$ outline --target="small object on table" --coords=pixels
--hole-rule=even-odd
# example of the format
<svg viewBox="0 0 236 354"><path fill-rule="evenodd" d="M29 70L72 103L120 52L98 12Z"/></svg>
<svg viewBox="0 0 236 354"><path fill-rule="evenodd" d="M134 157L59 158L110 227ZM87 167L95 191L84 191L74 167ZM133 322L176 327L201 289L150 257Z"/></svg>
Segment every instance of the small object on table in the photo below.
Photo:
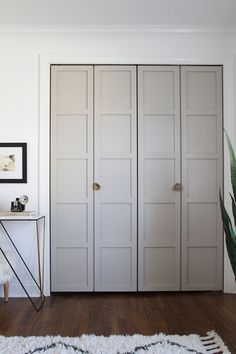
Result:
<svg viewBox="0 0 236 354"><path fill-rule="evenodd" d="M28 202L29 200L28 196L24 195L20 196L22 197L16 198L16 200L11 202L11 211L14 212L21 212L25 210L25 206Z"/></svg>

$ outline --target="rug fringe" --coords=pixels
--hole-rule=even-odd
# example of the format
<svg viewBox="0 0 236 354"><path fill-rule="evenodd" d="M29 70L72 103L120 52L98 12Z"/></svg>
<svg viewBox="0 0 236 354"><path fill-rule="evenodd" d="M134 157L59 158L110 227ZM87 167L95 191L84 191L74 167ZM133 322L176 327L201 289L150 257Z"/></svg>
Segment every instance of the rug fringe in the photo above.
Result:
<svg viewBox="0 0 236 354"><path fill-rule="evenodd" d="M207 336L201 337L200 338L204 346L209 354L214 354L218 353L227 354L231 354L229 350L220 337L214 330L207 332Z"/></svg>

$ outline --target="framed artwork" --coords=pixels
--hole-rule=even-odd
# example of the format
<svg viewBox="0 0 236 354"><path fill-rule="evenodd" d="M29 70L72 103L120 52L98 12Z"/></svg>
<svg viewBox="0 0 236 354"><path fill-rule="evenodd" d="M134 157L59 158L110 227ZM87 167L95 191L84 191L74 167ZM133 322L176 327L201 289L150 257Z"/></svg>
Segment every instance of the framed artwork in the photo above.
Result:
<svg viewBox="0 0 236 354"><path fill-rule="evenodd" d="M0 143L0 183L27 183L27 143Z"/></svg>

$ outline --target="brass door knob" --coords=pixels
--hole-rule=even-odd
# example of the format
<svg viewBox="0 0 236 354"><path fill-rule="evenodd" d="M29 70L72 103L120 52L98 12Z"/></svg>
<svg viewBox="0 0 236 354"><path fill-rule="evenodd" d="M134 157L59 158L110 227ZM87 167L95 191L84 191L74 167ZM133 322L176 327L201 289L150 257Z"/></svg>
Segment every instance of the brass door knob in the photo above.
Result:
<svg viewBox="0 0 236 354"><path fill-rule="evenodd" d="M181 183L176 183L173 188L174 191L182 191L183 187Z"/></svg>
<svg viewBox="0 0 236 354"><path fill-rule="evenodd" d="M93 190L96 191L100 190L100 188L101 188L99 184L95 182L94 184L93 182Z"/></svg>

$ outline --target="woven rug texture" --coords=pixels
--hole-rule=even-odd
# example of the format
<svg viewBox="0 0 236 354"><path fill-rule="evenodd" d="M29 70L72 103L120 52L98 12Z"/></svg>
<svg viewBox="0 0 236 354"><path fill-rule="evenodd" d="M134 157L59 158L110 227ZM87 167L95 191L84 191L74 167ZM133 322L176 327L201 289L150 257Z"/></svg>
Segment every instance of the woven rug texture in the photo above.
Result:
<svg viewBox="0 0 236 354"><path fill-rule="evenodd" d="M229 351L220 337L213 331L207 333L205 337L201 337L195 334L187 335L166 335L161 333L156 335L148 336L139 335L127 336L114 335L109 337L90 335L83 335L80 337L63 337L59 336L33 337L8 337L0 336L0 354L76 354L163 354L167 354L171 353L176 354L229 354Z"/></svg>

